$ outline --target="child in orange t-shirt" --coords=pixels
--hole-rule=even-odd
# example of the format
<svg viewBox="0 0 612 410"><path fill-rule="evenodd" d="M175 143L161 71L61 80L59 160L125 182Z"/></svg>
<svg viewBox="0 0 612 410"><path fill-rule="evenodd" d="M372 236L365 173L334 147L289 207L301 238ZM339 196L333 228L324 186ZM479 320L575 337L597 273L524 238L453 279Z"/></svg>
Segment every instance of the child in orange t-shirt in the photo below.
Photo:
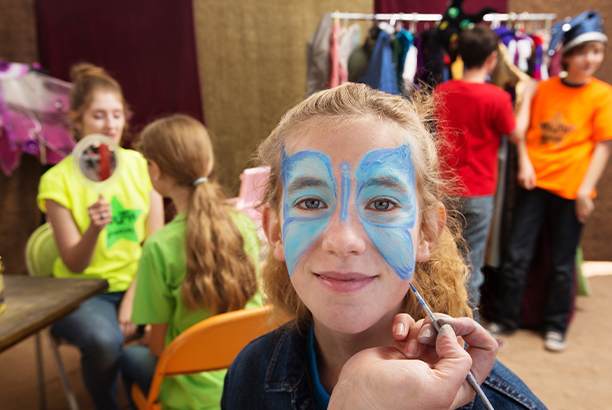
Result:
<svg viewBox="0 0 612 410"><path fill-rule="evenodd" d="M571 309L576 250L583 226L594 209L595 186L601 176L612 149L612 87L592 77L603 61L607 36L603 33L600 13L590 10L568 21L564 20L553 27L549 55L554 54L554 46L562 40L562 63L567 74L564 78L555 77L540 83L532 103L530 125L525 139L518 144L519 165L518 182L520 186L513 215L513 223L501 270L503 295L495 300L498 317L488 328L492 334L511 333L519 326L521 302L528 269L533 258L541 225L546 218L549 232L551 255L551 275L542 319L545 336L545 347L552 351L562 351L568 346L565 338Z"/></svg>

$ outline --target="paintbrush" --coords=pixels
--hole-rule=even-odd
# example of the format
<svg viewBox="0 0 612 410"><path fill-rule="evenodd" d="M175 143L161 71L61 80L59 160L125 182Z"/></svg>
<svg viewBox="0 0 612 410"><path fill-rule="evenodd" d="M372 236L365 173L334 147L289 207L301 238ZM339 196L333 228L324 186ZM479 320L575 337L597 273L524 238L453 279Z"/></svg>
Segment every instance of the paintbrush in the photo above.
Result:
<svg viewBox="0 0 612 410"><path fill-rule="evenodd" d="M484 392L478 384L476 380L471 371L469 371L467 376L467 380L470 385L474 390L481 400L487 410L495 410L491 404L486 396ZM431 320L434 327L437 332L439 332L441 327L438 321L429 307L414 286L410 282L410 285L417 299L425 311L427 315Z"/></svg>

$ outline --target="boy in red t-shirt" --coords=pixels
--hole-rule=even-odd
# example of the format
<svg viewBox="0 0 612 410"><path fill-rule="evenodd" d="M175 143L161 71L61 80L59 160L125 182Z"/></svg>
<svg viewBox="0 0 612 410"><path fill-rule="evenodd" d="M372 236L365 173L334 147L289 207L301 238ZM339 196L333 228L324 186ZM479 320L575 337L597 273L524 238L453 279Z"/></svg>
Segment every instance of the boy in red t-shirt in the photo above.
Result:
<svg viewBox="0 0 612 410"><path fill-rule="evenodd" d="M612 149L612 87L592 77L603 61L607 38L603 32L601 16L597 12L589 10L574 18L564 20L553 27L549 54L553 54L555 45L562 40L562 63L567 74L564 78L555 77L540 83L533 101L529 128L525 141L521 141L517 147L519 158L518 182L521 187L517 194L512 227L500 274L503 294L494 300L498 316L488 328L492 334L512 333L519 326L521 302L528 269L534 256L540 228L546 219L549 233L551 257L551 274L542 317L546 350L561 351L568 345L565 339L572 302L576 249L579 243L582 228L594 208L592 199L595 195L595 187L603 172Z"/></svg>
<svg viewBox="0 0 612 410"><path fill-rule="evenodd" d="M513 144L520 133L525 131L527 123L526 117L522 124L515 123L514 110L510 94L499 88L486 82L487 77L496 66L498 55L498 36L488 26L480 25L461 33L458 44L458 52L464 64L463 80L451 80L437 86L434 92L436 103L436 116L438 132L445 142L442 146L443 163L449 172L457 176L462 186L456 197L458 210L463 216L463 234L467 248L463 252L471 267L468 283L468 292L477 319L477 310L480 300L480 287L485 280L482 272L488 236L492 218L498 171L498 152L502 136L506 135ZM524 98L528 108L531 97L526 91Z"/></svg>

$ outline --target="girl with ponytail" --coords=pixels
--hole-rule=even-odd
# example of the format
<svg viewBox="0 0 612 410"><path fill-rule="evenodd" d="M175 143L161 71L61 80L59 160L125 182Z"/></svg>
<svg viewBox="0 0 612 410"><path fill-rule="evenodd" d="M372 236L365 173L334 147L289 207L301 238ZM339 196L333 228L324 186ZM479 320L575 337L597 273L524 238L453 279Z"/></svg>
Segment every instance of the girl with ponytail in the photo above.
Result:
<svg viewBox="0 0 612 410"><path fill-rule="evenodd" d="M128 394L132 382L137 382L144 392L148 392L158 357L166 345L190 326L210 316L247 307L261 306L262 302L258 290L256 274L260 247L254 224L247 216L226 205L221 189L210 177L214 164L211 142L204 126L194 119L180 114L155 121L144 129L140 138L139 149L147 161L152 185L162 196L171 198L178 212L176 218L146 241L138 270L132 319L135 323L151 324L149 346L133 346L125 350L121 365ZM164 408L186 409L190 408L209 409L219 408L225 370L197 375L168 378L164 380L159 397Z"/></svg>

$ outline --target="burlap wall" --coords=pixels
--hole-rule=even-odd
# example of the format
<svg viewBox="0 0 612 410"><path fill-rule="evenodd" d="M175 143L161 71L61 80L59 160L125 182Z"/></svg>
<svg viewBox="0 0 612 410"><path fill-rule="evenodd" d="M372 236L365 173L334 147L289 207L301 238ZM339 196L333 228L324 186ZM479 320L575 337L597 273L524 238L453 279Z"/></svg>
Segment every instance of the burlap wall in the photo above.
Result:
<svg viewBox="0 0 612 410"><path fill-rule="evenodd" d="M221 183L229 189L231 194L237 194L239 185L239 174L248 164L251 156L259 141L267 136L279 120L283 113L303 99L305 93L306 75L306 42L316 28L324 12L332 12L338 10L365 13L373 13L373 0L336 0L332 1L314 0L309 1L295 0L231 0L223 2L194 1L196 28L201 80L206 124L213 140L217 160L216 175Z"/></svg>

